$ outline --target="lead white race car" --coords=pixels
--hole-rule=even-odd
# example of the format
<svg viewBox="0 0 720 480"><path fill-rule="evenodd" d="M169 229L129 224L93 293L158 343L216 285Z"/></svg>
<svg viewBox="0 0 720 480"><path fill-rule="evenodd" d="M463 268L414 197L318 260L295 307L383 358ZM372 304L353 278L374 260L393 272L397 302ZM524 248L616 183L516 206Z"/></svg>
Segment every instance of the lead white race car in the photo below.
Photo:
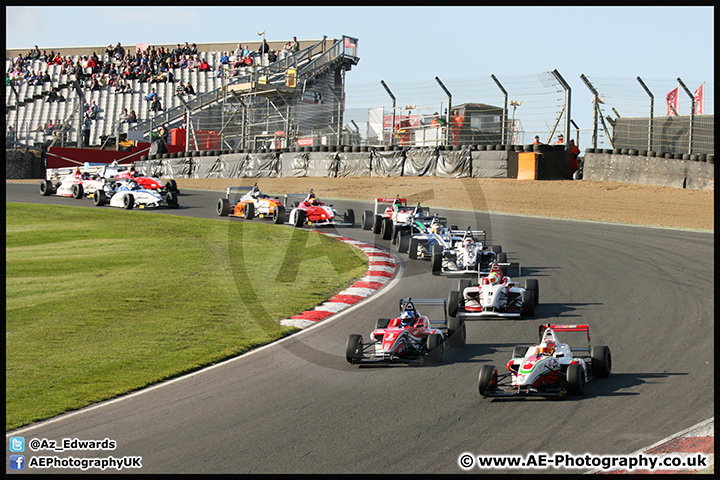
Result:
<svg viewBox="0 0 720 480"><path fill-rule="evenodd" d="M98 189L93 196L93 201L96 206L103 206L107 204L112 207L122 208L130 210L136 207L141 209L148 208L178 208L179 206L177 195L171 191L163 194L155 190L144 189L140 187L136 181L132 179L124 179L119 181L106 181L102 189Z"/></svg>

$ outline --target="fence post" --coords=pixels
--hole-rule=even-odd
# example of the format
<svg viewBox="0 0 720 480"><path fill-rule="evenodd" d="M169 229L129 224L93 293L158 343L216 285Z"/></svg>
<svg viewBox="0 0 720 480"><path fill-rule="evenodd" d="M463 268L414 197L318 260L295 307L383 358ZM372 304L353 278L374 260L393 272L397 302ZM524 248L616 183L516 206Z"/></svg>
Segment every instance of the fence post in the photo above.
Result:
<svg viewBox="0 0 720 480"><path fill-rule="evenodd" d="M689 137L688 154L692 154L693 138L694 115L695 113L695 97L686 86L679 76L677 80L681 86L685 91L691 100L691 110L689 130Z"/></svg>
<svg viewBox="0 0 720 480"><path fill-rule="evenodd" d="M639 75L636 80L639 82L650 98L650 113L648 131L648 151L652 150L653 125L654 123L654 97L649 89Z"/></svg>
<svg viewBox="0 0 720 480"><path fill-rule="evenodd" d="M507 92L497 79L494 74L491 74L491 77L495 82L502 92L504 96L503 114L501 128L501 144L504 145L506 144L506 130L507 126L506 124L508 104L508 94Z"/></svg>

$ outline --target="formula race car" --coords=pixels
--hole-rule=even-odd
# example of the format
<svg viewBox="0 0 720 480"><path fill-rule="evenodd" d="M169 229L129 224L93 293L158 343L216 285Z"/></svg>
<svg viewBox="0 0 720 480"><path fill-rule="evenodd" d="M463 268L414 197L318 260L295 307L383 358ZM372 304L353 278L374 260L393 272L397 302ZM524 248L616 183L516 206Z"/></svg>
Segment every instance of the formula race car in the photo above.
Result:
<svg viewBox="0 0 720 480"><path fill-rule="evenodd" d="M322 202L317 199L312 189L311 189L308 195L298 194L286 194L284 202L287 211L289 207L289 223L297 227L301 227L306 225L323 226L342 226L353 227L355 220L354 211L351 209L346 210L341 216L333 207ZM301 202L292 201L292 198L298 198L306 197Z"/></svg>
<svg viewBox="0 0 720 480"><path fill-rule="evenodd" d="M375 198L375 207L374 212L367 210L363 212L362 221L362 228L366 230L371 230L375 234L380 234L384 240L391 240L393 244L398 240L398 232L404 229L410 232L416 222L427 219L427 227L431 219L428 207L421 207L419 203L416 207L408 207L406 199L398 197L393 198ZM382 213L380 210L382 205L388 205Z"/></svg>
<svg viewBox="0 0 720 480"><path fill-rule="evenodd" d="M479 276L479 284L471 285L469 279L460 280L458 284L458 290L450 291L448 295L448 316L453 317L469 318L490 317L532 317L539 300L539 286L536 279L526 279L524 287L517 285L510 277L505 275L498 263L492 263L489 274L485 276Z"/></svg>
<svg viewBox="0 0 720 480"><path fill-rule="evenodd" d="M146 176L141 174L135 170L134 166L125 166L119 165L117 161L113 161L98 173L104 178L113 180L132 179L143 189L150 190L156 190L164 195L168 192L173 192L176 197L179 193L175 179L168 179L165 183L158 176Z"/></svg>
<svg viewBox="0 0 720 480"><path fill-rule="evenodd" d="M129 209L136 207L143 209L163 207L170 208L179 208L178 198L173 191L163 194L155 190L143 189L132 179L125 179L117 181L106 181L104 188L97 190L93 196L93 201L96 206L101 206L108 205L114 207Z"/></svg>
<svg viewBox="0 0 720 480"><path fill-rule="evenodd" d="M102 188L105 182L100 173L105 164L97 164L85 163L82 172L80 167L70 168L46 169L46 179L41 182L40 187L40 192L42 196L56 195L81 199L87 196L91 196L98 188Z"/></svg>
<svg viewBox="0 0 720 480"><path fill-rule="evenodd" d="M432 226L430 235L426 237L427 241L423 244L418 244L421 255L425 256L428 249L431 253L431 270L433 275L459 275L472 274L484 276L489 274L492 263L497 263L502 266L507 264L507 258L500 245L493 245L489 247L486 244L486 232L482 230L472 230L469 226L466 231L458 230L440 229L436 226Z"/></svg>
<svg viewBox="0 0 720 480"><path fill-rule="evenodd" d="M378 319L375 328L370 336L370 342L365 343L361 335L353 334L349 336L346 346L346 359L351 364L374 363L424 363L426 358L435 363L442 361L446 347L464 347L466 337L466 327L461 319L447 317L445 299L415 299L407 298L400 301L400 316L390 319ZM444 318L438 321L432 321L417 311L416 306L437 306L443 308Z"/></svg>
<svg viewBox="0 0 720 480"><path fill-rule="evenodd" d="M529 348L520 346L514 348L513 357L505 366L510 373L500 374L494 365L482 365L478 378L478 392L484 397L503 397L521 395L530 396L563 397L568 393L575 395L583 394L586 383L598 377L605 378L611 374L612 366L612 357L608 346L591 346L589 325L552 325L548 324L539 326L540 343ZM570 347L567 343L560 342L557 337L557 332L585 332L587 336L587 348ZM584 352L590 355L577 356L575 352Z"/></svg>
<svg viewBox="0 0 720 480"><path fill-rule="evenodd" d="M217 207L217 212L219 216L233 216L242 217L249 220L255 217L264 218L271 218L275 224L282 224L286 221L285 208L281 200L276 197L271 197L261 192L256 184L252 187L228 187L226 191L226 196L218 200Z"/></svg>

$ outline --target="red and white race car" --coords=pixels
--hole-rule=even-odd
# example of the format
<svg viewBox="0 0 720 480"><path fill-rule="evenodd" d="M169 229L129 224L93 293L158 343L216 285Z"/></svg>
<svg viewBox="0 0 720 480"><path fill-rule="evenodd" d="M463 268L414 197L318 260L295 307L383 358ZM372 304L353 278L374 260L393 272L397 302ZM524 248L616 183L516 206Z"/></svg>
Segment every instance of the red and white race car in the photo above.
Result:
<svg viewBox="0 0 720 480"><path fill-rule="evenodd" d="M532 317L539 300L539 287L537 279L526 279L523 286L518 285L508 276L504 274L499 263L492 263L488 275L479 274L479 281L478 285L472 285L468 279L458 281L458 290L450 291L448 295L448 315L452 317L470 318L491 317Z"/></svg>
<svg viewBox="0 0 720 480"><path fill-rule="evenodd" d="M464 321L456 318L448 319L446 313L443 320L432 321L425 315L420 314L415 306L440 306L445 314L447 308L444 299L415 299L407 298L400 301L400 316L390 319L378 319L375 328L371 334L369 343L365 343L362 336L357 334L350 335L346 344L346 359L351 364L374 363L423 363L427 357L433 362L442 361L446 347L461 347L465 346L466 332Z"/></svg>
<svg viewBox="0 0 720 480"><path fill-rule="evenodd" d="M527 396L563 397L568 393L575 395L583 394L587 382L595 378L606 378L612 373L612 358L609 348L603 345L591 346L589 325L558 325L546 324L539 327L540 343L529 347L517 346L514 350L512 359L505 365L509 373L500 374L495 366L487 364L481 367L478 378L478 392L484 397L502 397L522 395ZM580 347L572 347L568 344L558 341L557 332L576 332L585 333L587 343ZM578 356L575 352L588 352L583 356Z"/></svg>
<svg viewBox="0 0 720 480"><path fill-rule="evenodd" d="M44 196L56 195L81 199L87 196L92 196L97 189L102 189L104 185L105 181L100 173L104 164L97 164L85 163L82 172L80 167L51 169L46 169L46 179L41 182L40 187L40 193Z"/></svg>
<svg viewBox="0 0 720 480"><path fill-rule="evenodd" d="M351 209L346 210L344 214L340 215L333 207L322 202L317 199L312 189L311 189L308 195L298 194L285 194L284 203L287 211L289 208L288 218L290 224L296 227L301 227L306 225L323 226L346 226L353 227L355 222L354 211ZM292 198L305 196L303 202L292 201Z"/></svg>

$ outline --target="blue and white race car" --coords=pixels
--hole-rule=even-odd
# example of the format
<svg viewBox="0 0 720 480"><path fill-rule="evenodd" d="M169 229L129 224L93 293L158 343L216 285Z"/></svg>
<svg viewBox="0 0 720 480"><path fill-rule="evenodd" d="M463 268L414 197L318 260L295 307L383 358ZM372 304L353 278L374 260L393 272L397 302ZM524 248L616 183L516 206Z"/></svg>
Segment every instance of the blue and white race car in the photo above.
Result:
<svg viewBox="0 0 720 480"><path fill-rule="evenodd" d="M96 206L101 206L108 205L114 207L127 209L140 208L179 208L177 193L169 191L164 194L156 190L152 190L141 188L139 184L133 179L124 179L119 181L107 181L102 189L98 189L93 196L93 201Z"/></svg>

